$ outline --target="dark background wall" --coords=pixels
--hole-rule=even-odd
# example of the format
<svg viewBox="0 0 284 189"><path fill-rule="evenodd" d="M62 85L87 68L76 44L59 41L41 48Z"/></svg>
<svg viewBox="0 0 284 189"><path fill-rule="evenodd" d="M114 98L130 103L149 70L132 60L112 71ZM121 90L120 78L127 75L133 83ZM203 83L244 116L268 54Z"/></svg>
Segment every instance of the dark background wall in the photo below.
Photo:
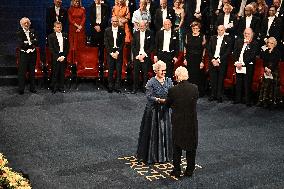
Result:
<svg viewBox="0 0 284 189"><path fill-rule="evenodd" d="M15 49L17 45L15 33L20 27L19 22L20 18L25 17L23 16L30 18L32 23L32 27L37 31L39 38L40 42L40 46L43 47L45 43L45 16L46 8L52 4L53 0L1 0L0 11L0 66L3 62L3 58L4 56L6 61L8 56L14 57L15 53ZM87 12L87 18L88 16L88 8L94 0L82 0L82 5L86 8ZM70 7L70 0L63 0L63 7ZM89 19L87 19L86 28L87 26L87 36L89 33ZM111 7L114 3L114 0L109 0ZM172 0L168 1L172 3ZM137 2L140 0L136 0Z"/></svg>

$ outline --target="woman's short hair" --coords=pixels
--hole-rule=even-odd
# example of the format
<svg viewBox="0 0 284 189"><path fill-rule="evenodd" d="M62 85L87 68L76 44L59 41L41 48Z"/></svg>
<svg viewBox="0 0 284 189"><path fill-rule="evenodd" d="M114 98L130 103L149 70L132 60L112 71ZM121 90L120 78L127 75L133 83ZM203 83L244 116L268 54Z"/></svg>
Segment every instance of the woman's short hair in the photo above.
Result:
<svg viewBox="0 0 284 189"><path fill-rule="evenodd" d="M160 68L164 66L165 67L166 67L166 63L164 63L164 62L160 60L158 61L157 62L153 64L153 69L155 72L159 70Z"/></svg>
<svg viewBox="0 0 284 189"><path fill-rule="evenodd" d="M29 24L30 26L31 22L29 18L25 17L24 17L20 19L20 24L22 28L23 26L23 25L26 21L30 23Z"/></svg>
<svg viewBox="0 0 284 189"><path fill-rule="evenodd" d="M75 0L71 0L71 6L75 6L74 5ZM82 2L83 1L79 0L79 6L82 6Z"/></svg>
<svg viewBox="0 0 284 189"><path fill-rule="evenodd" d="M277 45L277 40L273 37L269 37L266 41L266 45L268 42L272 42L274 45L275 48Z"/></svg>
<svg viewBox="0 0 284 189"><path fill-rule="evenodd" d="M179 66L175 71L175 76L178 77L178 80L187 80L189 77L188 72L186 68L182 66Z"/></svg>
<svg viewBox="0 0 284 189"><path fill-rule="evenodd" d="M201 25L200 22L195 21L191 23L190 26L192 28L196 26L200 28L198 29L201 29Z"/></svg>

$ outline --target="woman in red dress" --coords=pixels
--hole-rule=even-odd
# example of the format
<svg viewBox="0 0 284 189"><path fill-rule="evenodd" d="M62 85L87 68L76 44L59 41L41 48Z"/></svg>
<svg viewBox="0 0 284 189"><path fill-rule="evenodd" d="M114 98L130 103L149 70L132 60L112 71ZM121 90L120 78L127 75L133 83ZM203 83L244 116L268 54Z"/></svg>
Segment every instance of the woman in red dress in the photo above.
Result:
<svg viewBox="0 0 284 189"><path fill-rule="evenodd" d="M70 48L70 52L68 56L68 62L76 62L76 51L85 47L86 41L85 29L86 13L85 9L82 5L81 0L71 0L71 6L68 10L69 28L69 36Z"/></svg>

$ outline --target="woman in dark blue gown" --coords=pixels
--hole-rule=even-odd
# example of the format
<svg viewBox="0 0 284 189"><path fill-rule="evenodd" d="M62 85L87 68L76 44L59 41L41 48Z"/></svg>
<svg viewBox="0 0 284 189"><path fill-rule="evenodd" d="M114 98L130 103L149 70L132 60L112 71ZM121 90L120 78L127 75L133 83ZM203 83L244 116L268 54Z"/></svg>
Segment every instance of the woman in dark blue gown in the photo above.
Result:
<svg viewBox="0 0 284 189"><path fill-rule="evenodd" d="M165 77L166 69L166 65L163 61L159 61L153 65L153 69L157 75L149 80L146 85L146 90L147 102L141 124L138 143L137 156L139 160L149 164L158 163L168 162L172 160L172 131L170 117L170 109L165 106L161 103L161 99L165 99L167 97L168 89L173 86L172 79Z"/></svg>

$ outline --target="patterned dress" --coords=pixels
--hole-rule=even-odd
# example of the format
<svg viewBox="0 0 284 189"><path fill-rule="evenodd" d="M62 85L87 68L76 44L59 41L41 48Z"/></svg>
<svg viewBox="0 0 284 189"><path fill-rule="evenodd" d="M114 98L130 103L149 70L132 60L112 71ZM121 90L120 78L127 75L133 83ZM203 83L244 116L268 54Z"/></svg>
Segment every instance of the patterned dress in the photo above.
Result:
<svg viewBox="0 0 284 189"><path fill-rule="evenodd" d="M155 97L160 98L167 98L168 89L173 86L172 80L170 78L166 78L164 84L162 84L154 77L147 82L146 87L146 95L148 101L144 113L141 124L139 136L137 154L137 158L142 161L149 164L156 163L168 162L172 160L172 131L170 115L170 109L165 106L160 104L156 102Z"/></svg>

